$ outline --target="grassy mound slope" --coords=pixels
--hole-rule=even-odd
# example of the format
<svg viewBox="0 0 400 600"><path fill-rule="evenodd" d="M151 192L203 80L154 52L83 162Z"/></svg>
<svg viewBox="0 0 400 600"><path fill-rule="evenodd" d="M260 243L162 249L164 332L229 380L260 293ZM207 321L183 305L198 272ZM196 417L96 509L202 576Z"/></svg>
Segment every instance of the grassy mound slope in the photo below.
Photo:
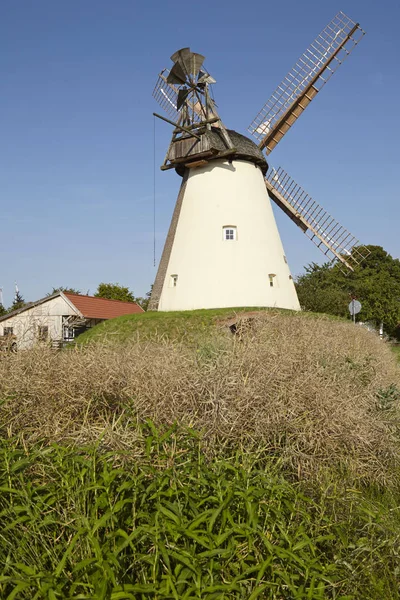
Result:
<svg viewBox="0 0 400 600"><path fill-rule="evenodd" d="M392 346L393 353L394 352L400 362L400 344L396 344Z"/></svg>
<svg viewBox="0 0 400 600"><path fill-rule="evenodd" d="M272 311L257 315L239 335L233 336L221 318L217 327L203 329L186 317L198 337L196 343L185 343L162 334L136 331L129 342L112 344L94 343L61 354L42 349L5 357L0 363L0 397L6 398L0 408L0 421L10 432L23 435L26 440L85 443L97 440L101 431L106 447L136 449L138 424L149 418L161 427L176 422L202 431L207 452L218 452L221 445L262 447L282 457L284 462L305 478L330 464L349 477L388 484L393 478L400 457L397 440L399 369L390 348L369 332L345 322L283 314ZM204 315L199 315L200 325L204 325Z"/></svg>
<svg viewBox="0 0 400 600"><path fill-rule="evenodd" d="M80 598L103 600L145 599L264 600L392 600L399 597L400 483L399 473L400 369L391 348L367 331L345 322L273 310L242 316L234 336L230 331L234 313L230 310L122 318L93 330L80 345L60 354L43 347L0 358L0 597L12 600Z"/></svg>
<svg viewBox="0 0 400 600"><path fill-rule="evenodd" d="M86 344L98 341L103 343L112 342L122 342L150 338L155 336L173 340L183 340L187 343L194 340L198 340L204 333L209 334L218 322L245 313L266 310L263 308L232 308L188 311L150 312L128 315L104 322L80 335L77 341L78 345ZM281 314L292 315L293 311L279 310Z"/></svg>

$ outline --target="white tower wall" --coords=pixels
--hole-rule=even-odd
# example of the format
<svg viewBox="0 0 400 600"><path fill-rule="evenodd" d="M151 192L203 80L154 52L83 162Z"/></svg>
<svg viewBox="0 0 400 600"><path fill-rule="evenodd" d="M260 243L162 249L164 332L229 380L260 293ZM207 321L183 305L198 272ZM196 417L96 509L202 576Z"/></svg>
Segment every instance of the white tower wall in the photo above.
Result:
<svg viewBox="0 0 400 600"><path fill-rule="evenodd" d="M301 310L287 263L261 170L258 166L243 160L234 160L232 164L220 158L204 166L190 169L177 222L165 271L165 276L157 310L164 311L227 307L274 307ZM224 240L223 226L236 226L236 240Z"/></svg>

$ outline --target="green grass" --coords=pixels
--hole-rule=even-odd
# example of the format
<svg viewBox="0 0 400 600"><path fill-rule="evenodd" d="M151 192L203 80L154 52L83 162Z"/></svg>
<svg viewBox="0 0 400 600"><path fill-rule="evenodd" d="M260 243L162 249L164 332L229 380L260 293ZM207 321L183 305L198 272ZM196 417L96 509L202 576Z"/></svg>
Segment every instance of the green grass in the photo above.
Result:
<svg viewBox="0 0 400 600"><path fill-rule="evenodd" d="M156 335L167 339L191 341L199 338L202 334L206 334L213 330L218 322L227 319L232 318L241 313L257 311L262 311L272 315L279 314L290 316L297 313L290 310L260 307L241 307L237 308L207 309L190 311L148 312L123 316L103 322L79 336L76 343L81 344L96 341L124 342L138 336L142 339ZM339 317L328 315L322 315L315 313L305 312L301 314L305 318L321 318L344 321Z"/></svg>
<svg viewBox="0 0 400 600"><path fill-rule="evenodd" d="M186 311L156 312L148 312L124 316L104 322L79 336L78 343L83 344L89 342L103 340L123 342L132 338L137 334L141 336L151 336L155 334L171 339L189 338L207 331L220 319L227 319L241 312L260 310L266 310L259 308L234 308ZM282 311L290 313L293 311Z"/></svg>
<svg viewBox="0 0 400 600"><path fill-rule="evenodd" d="M3 441L0 447L0 595L1 599L52 600L69 598L106 600L147 599L253 600L258 599L295 600L386 600L398 598L400 524L396 500L375 490L375 494L337 488L332 482L327 482L320 492L302 489L302 485L287 479L271 459L244 451L209 461L203 454L195 431L179 431L175 426L161 433L149 421L142 429L145 452L140 458L124 453L101 453L98 448L34 447L28 450L16 440Z"/></svg>
<svg viewBox="0 0 400 600"><path fill-rule="evenodd" d="M394 344L391 346L393 351L397 357L400 362L400 344Z"/></svg>

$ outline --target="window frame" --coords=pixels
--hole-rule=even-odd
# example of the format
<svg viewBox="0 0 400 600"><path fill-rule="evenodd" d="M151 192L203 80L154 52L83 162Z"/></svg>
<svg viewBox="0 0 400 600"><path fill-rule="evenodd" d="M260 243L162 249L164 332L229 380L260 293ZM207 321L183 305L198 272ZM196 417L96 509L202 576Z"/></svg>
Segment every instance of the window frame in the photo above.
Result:
<svg viewBox="0 0 400 600"><path fill-rule="evenodd" d="M222 237L223 237L223 241L237 241L237 226L233 225L226 225L222 227L223 232ZM228 236L229 233L229 238Z"/></svg>

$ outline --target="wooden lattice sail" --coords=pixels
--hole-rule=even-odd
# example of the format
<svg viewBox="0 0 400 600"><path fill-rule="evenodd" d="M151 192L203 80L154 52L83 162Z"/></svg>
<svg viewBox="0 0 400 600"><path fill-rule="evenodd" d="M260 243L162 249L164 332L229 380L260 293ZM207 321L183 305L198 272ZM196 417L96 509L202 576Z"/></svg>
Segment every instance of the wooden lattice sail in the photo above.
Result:
<svg viewBox="0 0 400 600"><path fill-rule="evenodd" d="M257 139L260 148L265 148L267 155L271 152L310 103L359 42L365 33L358 24L354 22L342 12L339 12L317 37L303 54L285 77L249 126L248 131Z"/></svg>
<svg viewBox="0 0 400 600"><path fill-rule="evenodd" d="M320 250L326 255L329 260L337 260L352 271L370 254L369 250L364 246L323 208L299 185L281 168L270 170L265 180L266 186L270 197L303 231Z"/></svg>

